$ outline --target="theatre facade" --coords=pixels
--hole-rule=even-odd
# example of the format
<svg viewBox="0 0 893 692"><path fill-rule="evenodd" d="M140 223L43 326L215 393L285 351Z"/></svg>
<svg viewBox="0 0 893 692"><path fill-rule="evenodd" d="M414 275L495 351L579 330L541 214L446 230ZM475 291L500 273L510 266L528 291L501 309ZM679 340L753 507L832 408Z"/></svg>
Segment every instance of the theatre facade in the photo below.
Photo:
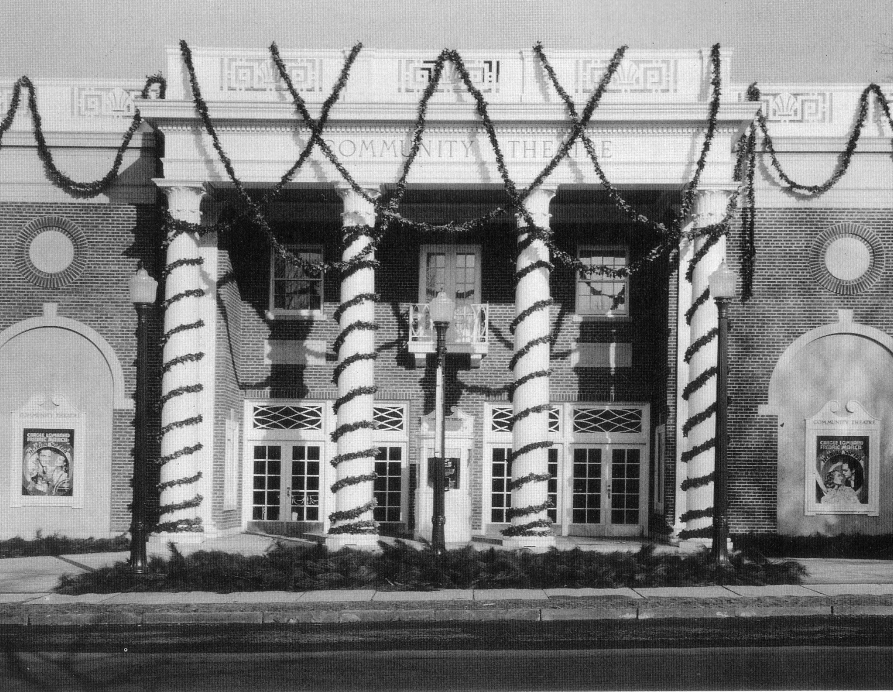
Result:
<svg viewBox="0 0 893 692"><path fill-rule="evenodd" d="M850 136L863 85L762 85L759 102L730 80L731 51L712 63L710 50L627 51L585 129L545 179L537 178L558 154L612 61L611 52L548 53L556 77L577 108L572 116L534 51L461 53L468 80L486 101L486 116L454 63L416 52L363 50L344 79L345 51L282 51L282 67L316 122L308 126L269 53L192 48L192 76L179 49L169 49L164 92L141 82L51 81L35 84L44 135L55 165L76 181L104 176L137 108L142 118L113 183L97 196L74 194L47 175L24 104L0 142L0 292L0 535L108 536L129 530L133 468L136 320L127 282L140 266L162 283L150 321L150 445L158 537L188 542L245 530L324 537L330 547L374 545L378 535L431 538L433 494L428 462L435 448L435 336L428 305L442 291L455 302L444 371L446 456L455 460L445 507L447 545L483 540L519 547L546 547L562 536L706 536L712 521L715 445L717 311L707 281L724 259L753 289L730 305L729 516L731 531L790 534L893 533L893 377L891 133L883 111L873 99L847 174L823 194L791 193L758 141L753 202L742 193L735 155L759 110L765 115L779 159L791 178L813 185L831 176ZM684 231L671 252L655 252L666 240L655 223ZM301 157L318 126L319 140L284 187L282 177ZM752 263L742 208L755 216ZM2 112L14 102L11 78L0 89ZM506 187L527 190L515 214ZM247 196L264 223L244 221ZM717 82L723 85L717 114L709 115ZM420 99L439 76L431 101L420 112ZM728 234L700 233L728 219ZM697 188L688 200L683 190L697 172ZM711 146L699 165L708 128ZM339 85L337 104L323 105Z"/></svg>

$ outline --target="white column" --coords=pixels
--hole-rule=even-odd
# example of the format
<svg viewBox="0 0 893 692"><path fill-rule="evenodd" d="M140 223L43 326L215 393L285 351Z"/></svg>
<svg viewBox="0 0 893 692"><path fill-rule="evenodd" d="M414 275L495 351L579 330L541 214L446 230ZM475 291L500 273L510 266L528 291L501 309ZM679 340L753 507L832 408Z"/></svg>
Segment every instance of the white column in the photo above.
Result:
<svg viewBox="0 0 893 692"><path fill-rule="evenodd" d="M202 317L206 286L198 235L194 232L173 230L169 235L166 258L164 312L163 324L160 497L159 532L153 535L153 542L199 542L207 531L213 532L212 501L210 494L211 462L213 450L213 402L207 402L213 395L213 386L209 391L204 360L210 359L206 349L214 336L207 333L210 327ZM201 219L200 205L205 191L200 183L167 184L163 188L168 198L168 209L173 219L199 225Z"/></svg>
<svg viewBox="0 0 893 692"><path fill-rule="evenodd" d="M337 380L339 403L335 436L337 442L336 479L334 486L335 510L329 517L331 522L326 539L326 546L333 551L346 546L370 550L378 550L378 532L373 520L373 482L374 478L373 417L375 374L375 331L369 327L375 323L375 301L371 296L375 291L375 271L371 265L343 273L341 284L340 329L338 359L340 373ZM345 242L341 261L375 262L374 251L369 252L372 239L368 233L357 233L358 227L373 228L375 221L374 204L348 186L337 186L337 190L344 203L343 222ZM378 188L363 188L367 196L373 199L379 195Z"/></svg>
<svg viewBox="0 0 893 692"><path fill-rule="evenodd" d="M712 518L702 514L712 508L714 489L712 481L704 483L697 482L713 473L715 466L715 413L707 413L716 403L716 375L703 375L714 372L717 365L717 339L718 317L715 303L709 295L708 279L725 257L725 238L720 238L704 253L708 239L702 236L695 239L690 263L694 261L691 284L691 305L699 304L690 315L688 380L691 390L688 396L688 417L677 422L685 437L686 442L682 460L686 465L686 512L679 516L687 531L705 530L712 526ZM697 193L692 218L694 229L718 223L723 219L731 191L723 189L708 189ZM704 382L696 387L698 381Z"/></svg>
<svg viewBox="0 0 893 692"><path fill-rule="evenodd" d="M542 507L548 498L548 450L536 444L549 440L549 395L550 311L545 301L550 301L549 270L550 251L543 240L535 239L527 245L528 235L524 230L528 223L519 215L517 221L519 229L518 244L521 249L516 261L516 271L521 278L516 282L514 347L515 359L513 371L516 387L513 394L513 450L512 483L523 481L521 485L512 489L512 508ZM519 516L513 514L511 532L522 530L525 535L505 535L503 544L510 547L541 550L556 545L551 527L531 524L548 521L546 508ZM537 227L549 229L549 204L556 192L556 188L537 188L525 200L523 205ZM526 269L535 264L543 264L532 270Z"/></svg>
<svg viewBox="0 0 893 692"><path fill-rule="evenodd" d="M677 534L686 527L681 517L687 510L687 491L681 488L688 476L688 466L681 460L685 449L686 440L683 434L682 425L689 415L688 397L682 396L689 381L689 366L684 357L691 342L690 326L685 314L691 306L692 294L691 284L686 278L686 272L694 251L694 243L686 237L680 241L677 271L677 311L676 387L675 458L675 497L673 530ZM689 222L684 229L687 233L694 226Z"/></svg>

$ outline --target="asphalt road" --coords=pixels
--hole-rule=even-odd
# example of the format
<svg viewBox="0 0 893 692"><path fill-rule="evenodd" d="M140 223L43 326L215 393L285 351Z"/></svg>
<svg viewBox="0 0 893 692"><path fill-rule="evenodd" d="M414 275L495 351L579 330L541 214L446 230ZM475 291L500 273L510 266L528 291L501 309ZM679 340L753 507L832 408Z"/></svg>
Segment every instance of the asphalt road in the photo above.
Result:
<svg viewBox="0 0 893 692"><path fill-rule="evenodd" d="M394 690L524 690L663 689L893 689L893 625L890 618L819 618L629 622L517 623L446 623L442 625L329 625L240 627L112 628L7 628L0 631L3 653L0 663L0 688L5 692L24 690Z"/></svg>

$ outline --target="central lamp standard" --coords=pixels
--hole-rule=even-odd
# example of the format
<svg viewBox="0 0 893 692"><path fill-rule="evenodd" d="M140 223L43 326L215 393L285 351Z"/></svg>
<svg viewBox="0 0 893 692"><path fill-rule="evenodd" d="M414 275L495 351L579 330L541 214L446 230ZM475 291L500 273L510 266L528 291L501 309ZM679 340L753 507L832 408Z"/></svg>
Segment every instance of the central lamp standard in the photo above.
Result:
<svg viewBox="0 0 893 692"><path fill-rule="evenodd" d="M455 303L442 290L429 305L429 314L436 330L436 382L435 405L435 449L433 469L433 505L432 528L432 548L435 555L442 555L445 551L445 535L444 531L445 519L445 412L444 367L446 348L446 333L454 317Z"/></svg>
<svg viewBox="0 0 893 692"><path fill-rule="evenodd" d="M716 420L715 431L716 443L715 452L713 533L711 554L715 566L729 566L728 543L728 520L727 516L728 502L727 490L728 478L728 318L728 308L731 301L736 295L737 274L722 261L718 269L708 278L709 290L716 303L718 312L718 355L716 388Z"/></svg>
<svg viewBox="0 0 893 692"><path fill-rule="evenodd" d="M129 282L129 294L137 313L137 364L134 467L132 513L130 566L133 573L141 575L147 572L146 542L147 536L145 515L147 488L147 436L148 386L147 360L148 354L148 313L156 299L158 282L151 277L144 268L140 268L136 274L132 276Z"/></svg>

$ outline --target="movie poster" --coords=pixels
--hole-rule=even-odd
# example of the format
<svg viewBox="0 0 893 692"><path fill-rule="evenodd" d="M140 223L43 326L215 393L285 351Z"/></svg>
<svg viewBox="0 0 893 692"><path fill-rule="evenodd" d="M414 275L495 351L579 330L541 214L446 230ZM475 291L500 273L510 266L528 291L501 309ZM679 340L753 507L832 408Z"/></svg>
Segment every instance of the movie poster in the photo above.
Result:
<svg viewBox="0 0 893 692"><path fill-rule="evenodd" d="M23 475L22 496L69 496L73 495L72 471L74 444L74 429L25 428L23 432Z"/></svg>
<svg viewBox="0 0 893 692"><path fill-rule="evenodd" d="M850 436L816 435L815 481L815 502L822 506L823 511L837 511L848 512L864 510L868 504L869 494L868 480L869 476L869 436Z"/></svg>

